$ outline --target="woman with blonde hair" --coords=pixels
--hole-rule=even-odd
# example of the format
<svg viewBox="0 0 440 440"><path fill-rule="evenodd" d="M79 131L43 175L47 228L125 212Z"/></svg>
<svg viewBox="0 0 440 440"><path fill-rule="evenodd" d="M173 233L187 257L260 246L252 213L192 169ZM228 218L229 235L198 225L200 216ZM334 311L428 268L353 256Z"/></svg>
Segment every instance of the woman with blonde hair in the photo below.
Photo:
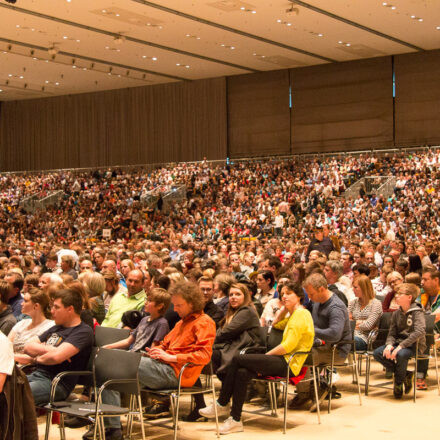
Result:
<svg viewBox="0 0 440 440"><path fill-rule="evenodd" d="M356 350L362 351L367 349L367 341L370 331L377 327L380 318L382 314L382 306L381 301L375 298L375 293L370 280L368 276L364 275L358 275L353 282L353 288L356 298L350 302L348 308L350 319L356 321L356 325L354 334L354 338L356 343Z"/></svg>
<svg viewBox="0 0 440 440"><path fill-rule="evenodd" d="M88 296L93 318L100 324L101 324L105 317L105 307L103 297L105 290L106 285L105 281L104 276L99 273L95 272L84 272L79 275L79 279L82 283Z"/></svg>

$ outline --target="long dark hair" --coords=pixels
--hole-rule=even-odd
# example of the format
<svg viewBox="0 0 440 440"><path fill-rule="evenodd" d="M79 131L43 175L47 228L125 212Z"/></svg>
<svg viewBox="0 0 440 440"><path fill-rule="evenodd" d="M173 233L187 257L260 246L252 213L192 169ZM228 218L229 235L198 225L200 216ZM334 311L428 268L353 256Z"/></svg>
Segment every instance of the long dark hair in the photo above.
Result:
<svg viewBox="0 0 440 440"><path fill-rule="evenodd" d="M242 308L246 306L250 306L254 307L253 305L251 292L245 284L239 283L233 283L230 285L229 292L233 288L239 289L243 294L244 296L244 301L242 305L237 309L233 309L229 303L226 313L220 324L222 327L231 320L234 315Z"/></svg>

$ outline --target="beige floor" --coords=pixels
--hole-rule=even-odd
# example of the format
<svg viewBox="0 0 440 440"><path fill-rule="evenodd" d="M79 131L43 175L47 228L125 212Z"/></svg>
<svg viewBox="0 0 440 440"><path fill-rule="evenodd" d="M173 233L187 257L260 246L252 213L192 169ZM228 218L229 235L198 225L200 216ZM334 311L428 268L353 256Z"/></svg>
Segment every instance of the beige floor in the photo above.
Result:
<svg viewBox="0 0 440 440"><path fill-rule="evenodd" d="M323 440L355 438L355 440L408 439L416 439L423 435L432 435L432 431L439 423L438 419L440 398L437 391L434 369L430 369L428 381L429 390L417 392L417 401L414 405L411 396L404 396L400 402L393 398L391 389L377 388L370 388L370 394L366 398L362 393L362 407L359 403L355 385L351 385L351 377L346 370L340 372L342 376L337 387L342 393L342 398L333 401L331 414L327 413L326 402L322 408L322 423L318 426L316 414L304 410L298 411L289 410L287 436L294 436L298 439ZM231 434L227 437L236 440L253 439L260 440L282 439L282 410L276 418L246 413L243 414L245 432ZM210 422L188 423L181 422L178 438L183 440L202 439L215 439L215 423ZM151 439L172 439L172 431L162 427L146 425L146 438ZM73 430L66 429L67 440L80 440L86 428ZM375 363L372 385L385 382L382 371ZM40 440L44 438L45 418L40 416L39 423ZM53 425L49 439L58 439L59 435L57 427ZM255 404L247 404L245 410L254 410L258 408ZM139 430L136 429L133 438L140 439ZM183 413L187 413L188 402L185 400Z"/></svg>

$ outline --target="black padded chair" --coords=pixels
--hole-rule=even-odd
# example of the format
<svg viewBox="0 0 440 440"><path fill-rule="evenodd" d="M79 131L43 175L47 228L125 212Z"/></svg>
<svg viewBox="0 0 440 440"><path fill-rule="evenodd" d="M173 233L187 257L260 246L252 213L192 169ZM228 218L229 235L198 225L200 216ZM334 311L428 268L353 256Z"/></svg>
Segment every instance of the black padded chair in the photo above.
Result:
<svg viewBox="0 0 440 440"><path fill-rule="evenodd" d="M95 347L102 347L105 345L114 343L127 338L130 334L130 329L122 329L109 327L97 326L95 329Z"/></svg>
<svg viewBox="0 0 440 440"><path fill-rule="evenodd" d="M97 352L93 364L93 371L62 372L55 377L52 384L49 404L44 407L47 411L45 440L49 439L50 426L53 411L59 412L61 416L60 425L60 434L61 440L65 440L64 416L68 415L87 419L94 423L94 439L96 440L98 433L100 439L105 439L104 417L113 417L127 415L128 419L127 428L127 433L131 439L134 416L138 416L141 424L142 439L145 440L145 434L143 421L142 408L138 378L138 369L142 354L120 350L109 350L101 348ZM92 376L95 390L96 402L85 402L55 401L54 398L58 382L67 375ZM130 400L129 408L101 403L103 390L111 390L128 394L136 398Z"/></svg>

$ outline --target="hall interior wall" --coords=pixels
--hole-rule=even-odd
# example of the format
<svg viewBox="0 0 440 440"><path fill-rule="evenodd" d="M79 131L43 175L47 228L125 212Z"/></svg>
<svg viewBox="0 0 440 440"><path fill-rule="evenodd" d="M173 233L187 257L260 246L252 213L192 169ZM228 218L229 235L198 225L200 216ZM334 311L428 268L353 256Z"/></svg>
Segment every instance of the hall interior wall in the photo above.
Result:
<svg viewBox="0 0 440 440"><path fill-rule="evenodd" d="M440 140L440 50L234 76L39 99L3 102L0 107L0 171L13 171L127 165L218 159L317 152L341 151L437 144Z"/></svg>

